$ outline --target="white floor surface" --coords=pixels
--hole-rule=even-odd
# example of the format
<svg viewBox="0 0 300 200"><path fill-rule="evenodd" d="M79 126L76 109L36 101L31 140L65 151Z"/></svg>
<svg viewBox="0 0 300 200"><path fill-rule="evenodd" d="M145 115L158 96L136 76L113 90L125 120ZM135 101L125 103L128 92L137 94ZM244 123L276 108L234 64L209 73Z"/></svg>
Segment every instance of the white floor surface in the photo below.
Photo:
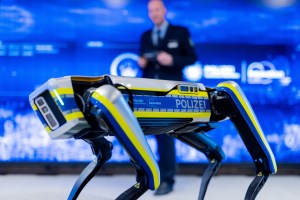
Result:
<svg viewBox="0 0 300 200"><path fill-rule="evenodd" d="M69 193L78 176L76 175L55 175L51 176L37 175L0 175L0 199L7 200L52 200L67 199ZM97 176L90 181L79 196L78 200L107 200L114 199L123 191L135 183L135 177L132 175L114 175L112 176ZM205 200L243 200L248 186L254 177L246 176L227 176L221 175L213 177L207 192ZM256 198L258 200L300 200L300 176L289 176L271 175L266 184ZM197 199L201 177L199 176L181 176L176 176L176 184L173 192L167 195L158 197L153 195L153 191L148 191L139 199L144 200L158 199L156 200L190 200Z"/></svg>

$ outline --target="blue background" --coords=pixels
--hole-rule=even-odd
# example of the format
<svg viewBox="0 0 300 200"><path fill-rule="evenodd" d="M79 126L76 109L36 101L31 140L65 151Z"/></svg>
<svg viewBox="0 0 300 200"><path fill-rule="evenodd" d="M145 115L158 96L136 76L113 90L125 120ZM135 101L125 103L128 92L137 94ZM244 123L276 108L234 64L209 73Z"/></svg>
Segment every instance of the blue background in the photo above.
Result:
<svg viewBox="0 0 300 200"><path fill-rule="evenodd" d="M28 95L38 86L50 78L68 75L82 75L97 76L110 73L115 59L126 52L136 56L138 52L140 34L152 26L147 15L146 1L130 0L65 1L51 0L42 1L32 0L0 0L0 151L0 161L8 162L12 161L45 162L90 161L93 156L88 145L82 141L66 140L51 141L28 104ZM214 87L221 82L232 78L219 77L212 73L213 77L208 72L213 69L229 71L229 75L237 73L240 77L233 80L239 83L250 101L278 162L283 163L300 163L300 66L300 8L298 0L282 0L280 5L270 5L267 0L206 0L172 1L165 1L168 8L167 18L171 23L183 25L188 27L195 45L199 62L184 71L186 80L198 81L209 87ZM252 161L238 134L230 122L226 121L219 124L217 129L208 133L222 147L226 154L226 162L238 163ZM206 162L205 156L177 141L177 161L182 162ZM116 64L118 75L141 75L134 58L129 57ZM263 67L262 72L280 72L285 74L279 78L265 77L251 81L248 70L253 63ZM111 161L128 162L128 156L115 139L110 137L114 144L114 152ZM150 136L147 141L156 153L155 139ZM268 61L274 68L264 65L262 61ZM193 69L191 74L187 73L189 69ZM199 76L191 78L195 74Z"/></svg>

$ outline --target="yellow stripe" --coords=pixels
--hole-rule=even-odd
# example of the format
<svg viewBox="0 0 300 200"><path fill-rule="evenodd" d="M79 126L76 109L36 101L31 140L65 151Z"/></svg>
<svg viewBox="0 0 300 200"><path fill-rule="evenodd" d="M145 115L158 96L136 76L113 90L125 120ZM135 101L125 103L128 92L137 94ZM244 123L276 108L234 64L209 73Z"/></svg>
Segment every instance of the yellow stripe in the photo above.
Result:
<svg viewBox="0 0 300 200"><path fill-rule="evenodd" d="M34 103L32 106L31 104L32 109L35 111L37 111L37 107Z"/></svg>
<svg viewBox="0 0 300 200"><path fill-rule="evenodd" d="M61 95L62 94L72 94L70 95L74 94L73 88L58 88L56 89L57 93Z"/></svg>
<svg viewBox="0 0 300 200"><path fill-rule="evenodd" d="M250 108L247 103L240 94L237 90L232 84L228 83L222 83L217 86L218 87L226 87L233 91L236 96L237 97L239 101L242 105L250 119L254 125L256 129L259 134L259 135L267 149L268 150L272 160L272 162L275 168L275 172L277 171L277 167L274 156L270 147L264 136L264 135L260 126L258 123L258 121L253 113L250 109Z"/></svg>
<svg viewBox="0 0 300 200"><path fill-rule="evenodd" d="M134 114L136 118L209 118L211 114L211 112L204 112L198 113L200 112L154 112L148 111L150 112L144 111L134 111Z"/></svg>
<svg viewBox="0 0 300 200"><path fill-rule="evenodd" d="M119 113L117 109L109 100L97 93L97 91L93 93L92 97L96 99L104 105L110 112L116 120L132 143L133 143L134 148L135 147L142 157L146 162L153 174L154 178L154 186L156 189L159 185L160 180L159 179L156 172L156 167L155 163L152 162L152 160L145 150L140 144L136 137L121 115Z"/></svg>
<svg viewBox="0 0 300 200"><path fill-rule="evenodd" d="M171 90L171 91L167 89L150 88L145 88L131 87L127 87L131 90L135 90L151 92L168 92L168 94L173 95L177 95L192 96L207 97L208 99L208 93L206 92L201 91L195 92L191 92L181 93L177 90ZM120 86L120 89L122 89L122 86Z"/></svg>
<svg viewBox="0 0 300 200"><path fill-rule="evenodd" d="M84 118L84 116L82 112L75 112L65 115L66 120L69 121L80 118Z"/></svg>
<svg viewBox="0 0 300 200"><path fill-rule="evenodd" d="M74 93L73 88L59 88L55 89L59 95L73 95ZM50 92L52 97L55 97L55 95L54 91L52 91Z"/></svg>
<svg viewBox="0 0 300 200"><path fill-rule="evenodd" d="M46 126L45 128L48 134L49 133L52 131L49 127L50 126Z"/></svg>
<svg viewBox="0 0 300 200"><path fill-rule="evenodd" d="M152 88L143 88L133 87L129 87L125 85L125 86L131 90L137 90L151 92L168 92L169 90L168 89L164 89ZM122 86L119 87L122 89Z"/></svg>

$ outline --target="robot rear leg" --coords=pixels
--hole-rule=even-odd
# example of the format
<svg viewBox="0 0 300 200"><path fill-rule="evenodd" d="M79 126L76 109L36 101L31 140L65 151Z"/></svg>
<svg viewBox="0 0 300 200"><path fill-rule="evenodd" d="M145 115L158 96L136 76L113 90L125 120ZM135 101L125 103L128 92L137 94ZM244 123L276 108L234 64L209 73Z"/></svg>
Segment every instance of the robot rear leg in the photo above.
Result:
<svg viewBox="0 0 300 200"><path fill-rule="evenodd" d="M208 159L210 163L203 174L199 193L198 200L203 200L204 198L210 181L213 176L218 170L222 161L224 158L224 153L220 147L211 139L206 135L205 134L200 132L201 133L186 133L178 135L177 138L183 142L191 146L205 154Z"/></svg>

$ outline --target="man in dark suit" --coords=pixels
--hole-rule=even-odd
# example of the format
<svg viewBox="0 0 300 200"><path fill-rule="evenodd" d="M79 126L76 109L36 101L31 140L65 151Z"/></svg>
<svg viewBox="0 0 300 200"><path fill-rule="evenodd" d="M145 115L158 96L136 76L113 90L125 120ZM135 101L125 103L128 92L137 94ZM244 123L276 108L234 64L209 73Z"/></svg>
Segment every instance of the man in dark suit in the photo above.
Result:
<svg viewBox="0 0 300 200"><path fill-rule="evenodd" d="M148 3L148 15L154 25L153 29L149 30L142 34L140 44L140 55L138 63L143 70L143 78L151 78L169 80L182 80L182 70L184 66L192 64L196 62L196 54L187 28L170 24L165 18L166 13L167 11L162 0L150 0ZM175 147L173 137L164 134L162 135L156 135L158 148L159 160L158 164L159 164L161 175L161 183L154 195L161 195L169 193L173 190L175 172L176 170L176 162Z"/></svg>

